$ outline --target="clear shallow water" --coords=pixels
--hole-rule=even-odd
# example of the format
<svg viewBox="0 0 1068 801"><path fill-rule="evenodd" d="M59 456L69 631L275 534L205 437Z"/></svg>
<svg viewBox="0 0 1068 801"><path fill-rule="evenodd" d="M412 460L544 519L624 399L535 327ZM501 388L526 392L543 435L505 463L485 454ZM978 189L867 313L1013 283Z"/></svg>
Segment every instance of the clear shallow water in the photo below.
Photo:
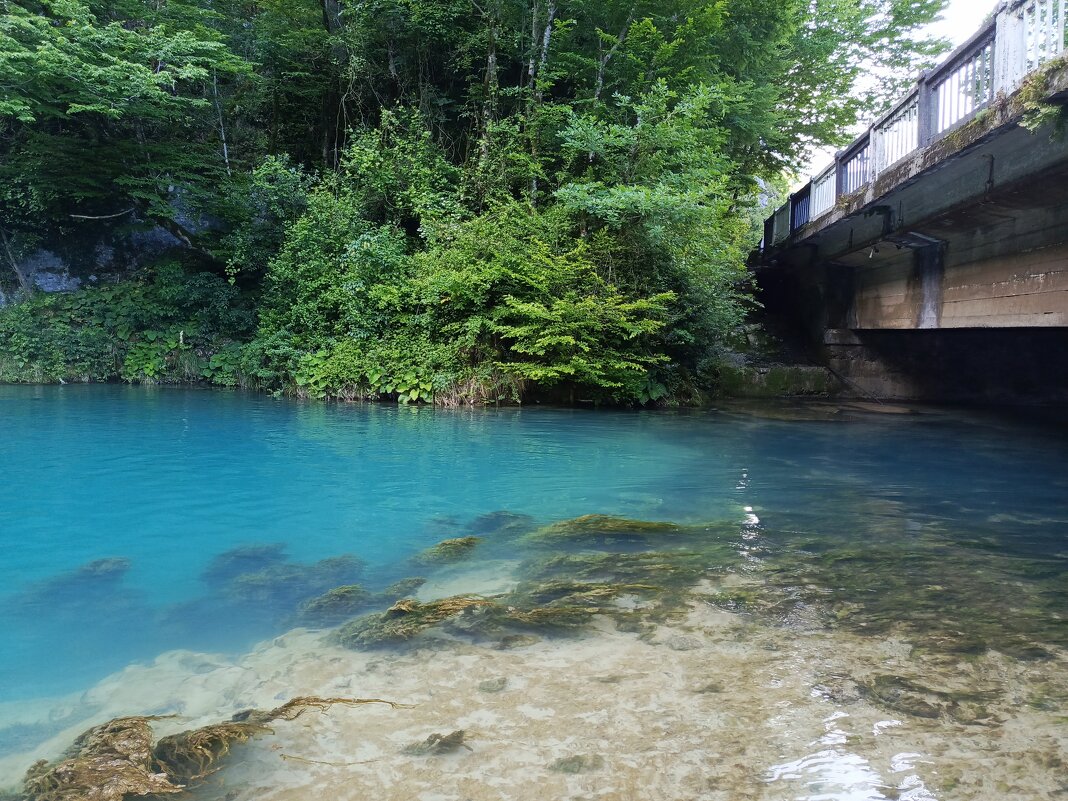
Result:
<svg viewBox="0 0 1068 801"><path fill-rule="evenodd" d="M293 609L302 599L357 578L348 562L315 563L349 553L368 563L358 580L376 589L413 572L410 557L440 540L474 532L480 517L504 510L548 522L594 513L693 524L733 521L739 562L768 565L768 598L721 597L720 608L771 610L783 620L818 601L834 603L835 617L875 633L905 623L908 633L959 654L997 646L1031 659L1036 648L1065 645L1068 592L1068 440L1060 429L945 411L898 415L816 408L792 420L792 407L693 413L625 413L537 409L468 411L304 404L246 394L125 387L0 388L0 642L0 701L11 702L78 691L126 665L174 649L239 651L293 626ZM237 546L272 546L258 554L287 578L238 598L218 577L245 569L217 559ZM900 703L902 688L890 683L873 691Z"/></svg>

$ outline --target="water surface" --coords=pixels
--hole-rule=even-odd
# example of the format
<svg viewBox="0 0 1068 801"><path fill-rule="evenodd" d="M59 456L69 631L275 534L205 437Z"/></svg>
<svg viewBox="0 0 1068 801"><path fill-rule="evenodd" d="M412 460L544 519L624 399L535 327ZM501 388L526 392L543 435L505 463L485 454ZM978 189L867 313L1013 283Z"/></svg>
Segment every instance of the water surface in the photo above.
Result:
<svg viewBox="0 0 1068 801"><path fill-rule="evenodd" d="M530 408L454 411L388 406L307 404L249 394L152 387L0 387L0 639L0 758L29 750L71 724L70 701L104 679L128 697L126 714L160 711L112 674L172 651L240 656L260 641L298 626L300 603L337 585L359 582L375 591L416 571L411 557L442 539L489 532L503 511L528 529L592 513L667 522L702 530L716 586L703 586L699 607L709 616L729 616L731 637L782 655L765 678L774 683L792 661L811 686L801 691L832 705L819 738L766 757L743 781L798 799L952 798L961 778L946 781L909 772L890 793L867 757L841 748L850 739L836 714L861 717L859 703L888 713L871 725L990 726L984 715L1006 689L972 673L981 659L1010 660L999 671L1029 676L1023 704L1054 715L1068 691L1060 686L1068 635L1068 441L1062 428L985 413L933 410L904 414L853 407L775 405L704 412L611 412ZM505 559L524 548L522 538L473 557L471 579L449 575L438 582L461 591L487 591ZM879 662L866 649L901 640L913 668L861 676L858 667L837 663L842 647ZM781 705L754 713L777 731L804 730ZM601 642L602 653L640 661L629 634ZM1061 740L1034 746L1051 757L1045 769L1052 777L1064 755ZM665 654L683 661L692 649L668 637ZM886 757L908 767L927 757L899 752ZM929 672L953 664L954 688ZM716 629L711 617L673 636Z"/></svg>

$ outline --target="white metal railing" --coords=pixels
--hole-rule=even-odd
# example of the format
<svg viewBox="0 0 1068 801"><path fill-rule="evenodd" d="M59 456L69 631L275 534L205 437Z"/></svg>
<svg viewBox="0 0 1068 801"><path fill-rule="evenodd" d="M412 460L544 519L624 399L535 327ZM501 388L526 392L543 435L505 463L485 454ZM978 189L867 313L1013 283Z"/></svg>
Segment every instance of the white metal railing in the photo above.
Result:
<svg viewBox="0 0 1068 801"><path fill-rule="evenodd" d="M993 100L994 75L993 71L994 51L994 37L983 43L975 50L966 54L955 66L943 73L943 77L932 87L936 112L934 130L936 134L945 132Z"/></svg>
<svg viewBox="0 0 1068 801"><path fill-rule="evenodd" d="M778 209L774 217L773 240L774 244L778 244L784 241L790 236L791 230L790 218L791 214L791 203L788 202Z"/></svg>
<svg viewBox="0 0 1068 801"><path fill-rule="evenodd" d="M836 157L835 162L798 192L765 223L765 247L783 242L795 231L828 212L840 197L859 191L892 166L970 120L1000 94L1008 95L1020 88L1027 76L1068 51L1068 0L1003 0L989 22L937 68L921 76L916 88Z"/></svg>
<svg viewBox="0 0 1068 801"><path fill-rule="evenodd" d="M872 166L870 136L868 141L864 142L861 146L855 149L847 158L843 160L839 169L839 190L841 194L851 194L872 180L874 176Z"/></svg>
<svg viewBox="0 0 1068 801"><path fill-rule="evenodd" d="M918 93L914 93L911 97L893 111L873 128L874 158L874 168L878 174L917 149L919 140L919 102Z"/></svg>
<svg viewBox="0 0 1068 801"><path fill-rule="evenodd" d="M810 204L810 219L815 219L821 216L832 208L836 201L836 171L831 167L812 181L812 192Z"/></svg>
<svg viewBox="0 0 1068 801"><path fill-rule="evenodd" d="M1067 0L1031 0L1023 5L1023 25L1025 33L1027 72L1059 56L1065 50L1065 30L1064 21L1068 6Z"/></svg>

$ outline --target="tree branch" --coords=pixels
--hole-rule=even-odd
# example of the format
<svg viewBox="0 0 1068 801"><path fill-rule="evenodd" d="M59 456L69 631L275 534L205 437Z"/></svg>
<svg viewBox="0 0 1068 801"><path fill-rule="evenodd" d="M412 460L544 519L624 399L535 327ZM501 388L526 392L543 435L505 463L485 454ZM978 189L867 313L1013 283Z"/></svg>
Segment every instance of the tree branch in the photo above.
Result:
<svg viewBox="0 0 1068 801"><path fill-rule="evenodd" d="M117 218L136 211L136 207L131 207L128 209L117 213L97 216L70 214L69 216L74 219L85 220L101 220Z"/></svg>

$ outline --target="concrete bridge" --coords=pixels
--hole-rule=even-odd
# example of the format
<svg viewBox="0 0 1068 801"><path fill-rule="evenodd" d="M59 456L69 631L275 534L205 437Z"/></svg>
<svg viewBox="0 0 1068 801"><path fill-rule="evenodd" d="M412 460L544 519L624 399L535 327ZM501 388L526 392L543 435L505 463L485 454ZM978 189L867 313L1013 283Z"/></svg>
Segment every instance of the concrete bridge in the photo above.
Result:
<svg viewBox="0 0 1068 801"><path fill-rule="evenodd" d="M1068 401L1068 58L1065 54L1068 0L1014 0L1002 3L988 23L935 70L921 76L914 90L836 157L835 163L795 194L766 222L764 242L754 264L761 296L770 317L810 345L809 353L863 391L880 397L949 400ZM1058 112L1066 131L1056 132Z"/></svg>

